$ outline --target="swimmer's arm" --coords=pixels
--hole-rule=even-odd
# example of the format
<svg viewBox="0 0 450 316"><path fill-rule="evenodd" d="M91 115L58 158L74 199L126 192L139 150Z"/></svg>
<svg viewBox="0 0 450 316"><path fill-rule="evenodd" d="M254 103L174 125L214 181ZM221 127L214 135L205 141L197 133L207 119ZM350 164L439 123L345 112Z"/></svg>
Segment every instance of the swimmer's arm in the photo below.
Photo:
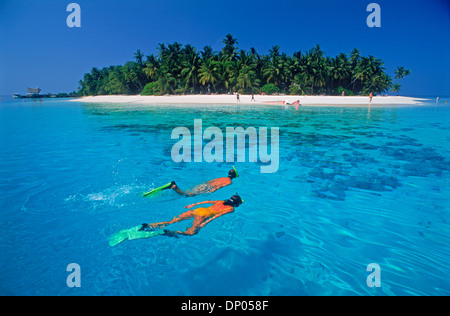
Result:
<svg viewBox="0 0 450 316"><path fill-rule="evenodd" d="M189 209L191 208L198 205L203 204L215 204L220 202L224 202L222 201L202 201L204 202L200 202L186 206L184 207Z"/></svg>

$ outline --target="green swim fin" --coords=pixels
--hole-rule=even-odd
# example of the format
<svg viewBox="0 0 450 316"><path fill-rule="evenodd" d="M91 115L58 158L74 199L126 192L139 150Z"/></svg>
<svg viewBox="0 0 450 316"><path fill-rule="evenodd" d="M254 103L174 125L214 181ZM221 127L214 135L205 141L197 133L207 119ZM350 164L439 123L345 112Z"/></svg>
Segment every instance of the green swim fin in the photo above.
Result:
<svg viewBox="0 0 450 316"><path fill-rule="evenodd" d="M172 184L172 183L172 182L165 185L158 188L152 190L143 194L143 198L144 197L155 194L161 191L169 188Z"/></svg>
<svg viewBox="0 0 450 316"><path fill-rule="evenodd" d="M128 229L124 230L122 230L111 237L109 243L111 247L113 247L122 242L128 239L129 240L148 238L153 237L164 234L164 231L161 230L157 231L149 231L141 230L143 231L138 230L143 226L141 225Z"/></svg>

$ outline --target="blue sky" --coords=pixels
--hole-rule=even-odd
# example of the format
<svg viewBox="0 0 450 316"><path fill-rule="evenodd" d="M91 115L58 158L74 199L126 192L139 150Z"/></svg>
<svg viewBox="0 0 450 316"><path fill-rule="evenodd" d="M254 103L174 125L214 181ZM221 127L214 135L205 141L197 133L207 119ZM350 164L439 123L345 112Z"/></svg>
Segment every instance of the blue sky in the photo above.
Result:
<svg viewBox="0 0 450 316"><path fill-rule="evenodd" d="M360 49L363 55L373 55L383 60L388 73L392 75L396 66L405 66L412 74L402 81L402 95L422 95L437 96L450 95L450 0L440 0L254 0L49 0L0 0L0 95L26 92L27 87L40 86L44 92L69 92L78 89L78 82L91 68L122 64L131 59L138 48L146 54L155 53L158 43L170 43L177 41L183 44L191 43L200 51L206 45L211 45L217 51L223 47L222 40L227 33L233 34L242 49L256 48L259 53L266 54L273 45L279 45L282 51L291 54L295 51L307 51L318 43L328 56L334 56L341 52L349 53L354 48ZM81 28L69 28L66 24L66 6L73 1L81 6ZM369 28L366 24L366 6L373 1L381 6L381 28Z"/></svg>

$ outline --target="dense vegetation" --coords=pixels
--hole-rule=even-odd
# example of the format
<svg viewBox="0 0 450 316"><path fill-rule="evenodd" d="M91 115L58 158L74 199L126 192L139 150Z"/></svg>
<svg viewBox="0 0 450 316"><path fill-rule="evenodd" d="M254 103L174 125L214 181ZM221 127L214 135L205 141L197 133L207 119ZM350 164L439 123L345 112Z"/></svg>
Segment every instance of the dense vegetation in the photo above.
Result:
<svg viewBox="0 0 450 316"><path fill-rule="evenodd" d="M390 90L398 94L401 88L400 83L394 83L392 77L386 74L383 60L370 56L362 56L357 48L353 49L349 55L341 53L334 57L325 56L319 45L304 53L298 51L291 56L281 52L278 45L273 46L266 55L259 55L254 47L247 51L237 49L238 41L229 33L223 41L224 45L221 51L215 52L209 45L199 52L190 44L184 46L177 42L167 45L159 43L157 55L152 54L145 57L139 49L134 55L134 61L129 61L123 65L105 67L104 69L93 68L90 73L86 73L80 83L79 94L85 95L136 94L152 95L175 94L220 93L238 92L243 93L258 93L263 92L270 94L275 92L298 95L305 94L341 94L343 90L348 95L366 95L371 92L380 94ZM399 66L395 71L395 79L402 79L411 72Z"/></svg>

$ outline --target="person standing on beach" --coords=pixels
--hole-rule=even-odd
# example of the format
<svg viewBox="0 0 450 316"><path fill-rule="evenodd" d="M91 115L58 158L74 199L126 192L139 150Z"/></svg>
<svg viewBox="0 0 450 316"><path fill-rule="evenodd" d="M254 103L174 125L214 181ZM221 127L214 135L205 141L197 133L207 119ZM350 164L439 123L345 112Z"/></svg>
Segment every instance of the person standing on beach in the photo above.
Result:
<svg viewBox="0 0 450 316"><path fill-rule="evenodd" d="M253 92L252 95L251 102L254 101L252 102L256 102L254 96Z"/></svg>
<svg viewBox="0 0 450 316"><path fill-rule="evenodd" d="M373 92L371 92L369 96L370 104L372 102L373 94Z"/></svg>
<svg viewBox="0 0 450 316"><path fill-rule="evenodd" d="M240 97L239 93L236 93L237 101L238 102L240 102Z"/></svg>

